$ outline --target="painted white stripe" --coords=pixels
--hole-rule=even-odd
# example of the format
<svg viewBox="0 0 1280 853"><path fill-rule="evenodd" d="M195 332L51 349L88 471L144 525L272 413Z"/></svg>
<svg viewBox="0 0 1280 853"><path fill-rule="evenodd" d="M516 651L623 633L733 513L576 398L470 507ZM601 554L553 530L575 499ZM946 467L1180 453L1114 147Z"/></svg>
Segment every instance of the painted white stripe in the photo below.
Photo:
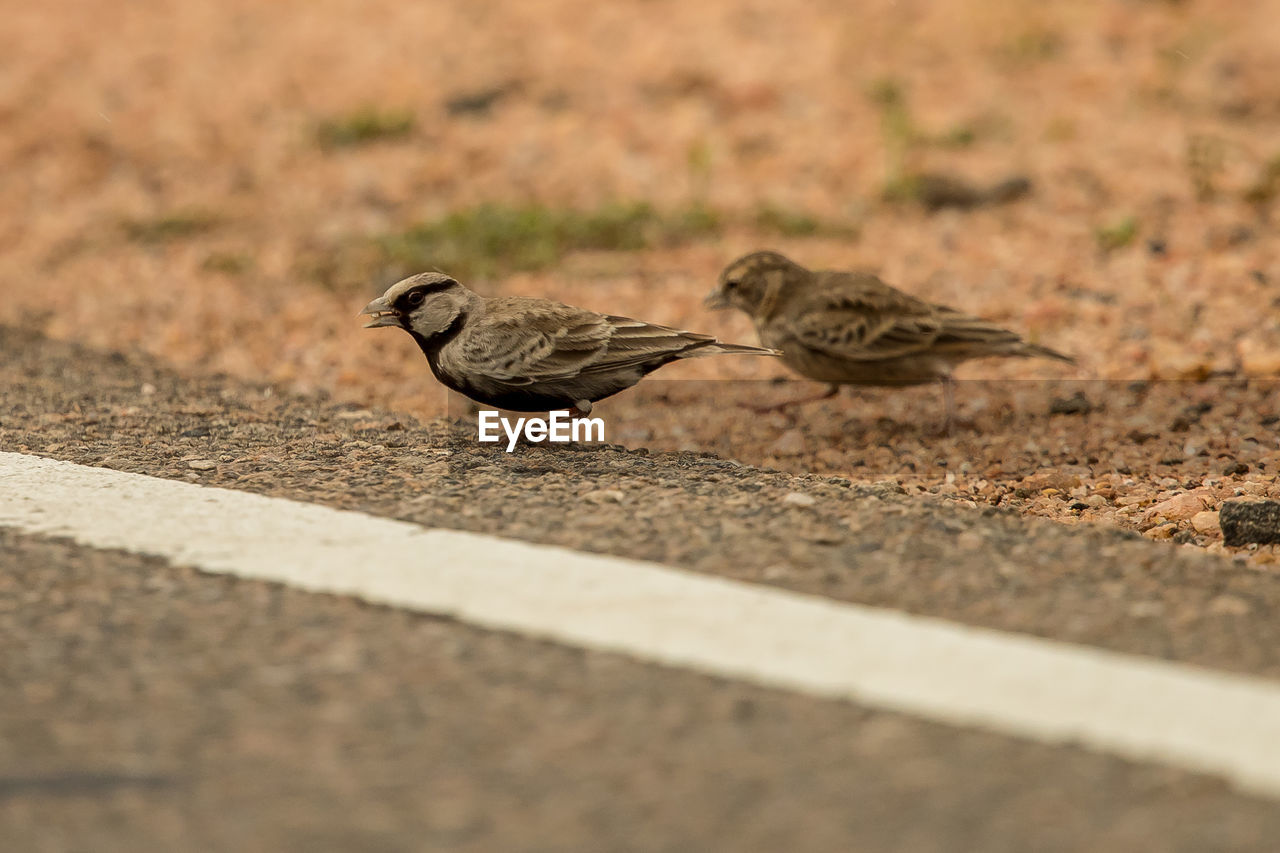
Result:
<svg viewBox="0 0 1280 853"><path fill-rule="evenodd" d="M1072 741L1118 755L1222 775L1249 791L1280 798L1280 683L822 599L639 562L414 525L314 505L0 452L0 524L31 533L68 537L88 547L126 549L215 572L276 581L311 590L353 595L375 602L454 616L467 622L819 696L851 699L869 705L1048 742Z"/></svg>

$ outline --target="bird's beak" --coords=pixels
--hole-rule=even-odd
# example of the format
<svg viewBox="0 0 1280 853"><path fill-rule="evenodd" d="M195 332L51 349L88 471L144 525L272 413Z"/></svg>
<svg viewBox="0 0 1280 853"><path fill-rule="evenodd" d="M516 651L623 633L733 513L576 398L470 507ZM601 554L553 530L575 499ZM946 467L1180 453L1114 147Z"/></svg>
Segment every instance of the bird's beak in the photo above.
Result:
<svg viewBox="0 0 1280 853"><path fill-rule="evenodd" d="M704 301L704 307L710 310L723 310L731 307L730 303L722 291L716 290L707 295Z"/></svg>
<svg viewBox="0 0 1280 853"><path fill-rule="evenodd" d="M402 326L399 314L389 304L384 296L373 299L357 316L372 315L372 319L363 328L374 328L386 326Z"/></svg>

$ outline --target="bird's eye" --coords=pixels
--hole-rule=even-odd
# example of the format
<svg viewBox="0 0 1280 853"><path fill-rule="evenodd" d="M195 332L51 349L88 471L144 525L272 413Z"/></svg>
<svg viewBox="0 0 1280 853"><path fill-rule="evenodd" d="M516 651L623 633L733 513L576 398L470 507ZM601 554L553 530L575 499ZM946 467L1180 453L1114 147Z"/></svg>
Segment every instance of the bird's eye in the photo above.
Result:
<svg viewBox="0 0 1280 853"><path fill-rule="evenodd" d="M413 291L406 296L406 302L409 306L414 307L421 305L425 297L423 292L419 291Z"/></svg>
<svg viewBox="0 0 1280 853"><path fill-rule="evenodd" d="M737 289L740 285L740 281L736 280L730 280L725 283L725 287L727 291L733 291Z"/></svg>

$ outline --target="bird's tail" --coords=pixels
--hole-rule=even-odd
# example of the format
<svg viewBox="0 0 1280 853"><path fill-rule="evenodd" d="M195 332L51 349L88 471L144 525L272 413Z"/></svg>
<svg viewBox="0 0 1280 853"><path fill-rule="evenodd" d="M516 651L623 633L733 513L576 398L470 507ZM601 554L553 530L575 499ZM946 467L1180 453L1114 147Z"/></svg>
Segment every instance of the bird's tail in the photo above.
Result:
<svg viewBox="0 0 1280 853"><path fill-rule="evenodd" d="M1070 364L1076 364L1076 359L1071 356L1038 344L1024 342L1013 354L1019 356L1045 358L1061 361Z"/></svg>
<svg viewBox="0 0 1280 853"><path fill-rule="evenodd" d="M725 343L717 341L711 341L705 345L693 348L684 353L685 357L698 357L721 354L759 355L779 356L783 353L779 350L748 345Z"/></svg>

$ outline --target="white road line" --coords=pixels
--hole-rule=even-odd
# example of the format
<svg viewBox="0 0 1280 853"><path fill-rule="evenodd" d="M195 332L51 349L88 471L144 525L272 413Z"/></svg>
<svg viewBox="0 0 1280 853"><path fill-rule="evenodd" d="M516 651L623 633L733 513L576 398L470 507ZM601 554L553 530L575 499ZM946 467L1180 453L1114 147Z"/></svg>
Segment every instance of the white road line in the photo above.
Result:
<svg viewBox="0 0 1280 853"><path fill-rule="evenodd" d="M639 562L414 525L320 506L0 452L0 525L31 533L67 537L84 545L160 556L178 564L457 617L466 622L823 697L841 698L938 720L1048 742L1074 742L1110 753L1224 776L1248 791L1280 798L1280 683L843 603Z"/></svg>

